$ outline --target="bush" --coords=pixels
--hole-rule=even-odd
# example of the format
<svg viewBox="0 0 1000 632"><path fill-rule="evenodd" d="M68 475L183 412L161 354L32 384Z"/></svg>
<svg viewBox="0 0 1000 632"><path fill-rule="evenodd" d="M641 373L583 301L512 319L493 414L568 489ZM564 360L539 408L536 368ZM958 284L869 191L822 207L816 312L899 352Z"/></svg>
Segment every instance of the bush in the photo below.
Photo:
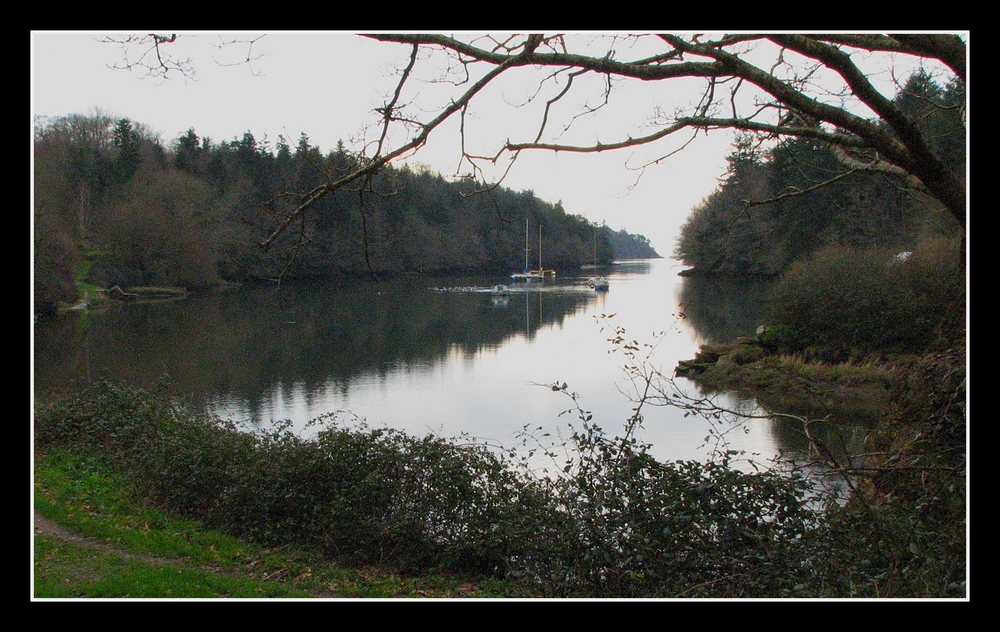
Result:
<svg viewBox="0 0 1000 632"><path fill-rule="evenodd" d="M867 506L855 504L842 508L833 508L823 528L810 535L808 545L818 553L808 575L807 593L817 597L888 598L926 597L933 598L957 598L966 596L966 541L965 522L960 513L943 520L927 514L926 508L894 497L888 497L877 505Z"/></svg>
<svg viewBox="0 0 1000 632"><path fill-rule="evenodd" d="M418 439L396 431L339 427L333 419L319 420L322 426L314 439L303 439L282 426L259 433L243 432L231 424L175 404L160 395L113 384L102 384L76 397L38 411L34 426L37 447L68 446L99 458L124 474L134 494L184 517L195 518L224 531L270 545L294 544L319 548L332 557L358 564L379 563L410 569L434 567L502 574L527 541L538 499L534 486L505 466L500 458L481 446L458 446L434 437Z"/></svg>
<svg viewBox="0 0 1000 632"><path fill-rule="evenodd" d="M929 511L926 496L907 503L891 497L876 506L859 502L829 514L819 510L821 500L804 480L772 472L744 473L731 467L728 453L711 462L656 462L630 433L609 438L583 410L569 444L569 457L557 478L535 478L512 461L475 442L459 443L320 418L316 436L305 439L280 426L266 432L246 432L216 418L194 412L159 394L103 383L78 396L38 409L35 420L35 449L64 446L98 459L123 474L126 492L178 515L195 518L214 528L272 546L317 548L333 559L357 565L378 564L409 571L436 570L520 578L550 596L603 597L725 597L960 596L964 592L963 523L949 511Z"/></svg>
<svg viewBox="0 0 1000 632"><path fill-rule="evenodd" d="M521 571L539 578L552 597L756 597L789 595L801 580L804 549L800 539L819 518L806 500L807 485L802 479L788 478L772 472L746 474L730 467L728 455L714 462L659 462L647 454L645 445L626 437L610 438L587 420L573 438L578 456L550 488L557 511L540 529L530 554L519 560Z"/></svg>
<svg viewBox="0 0 1000 632"><path fill-rule="evenodd" d="M909 352L922 350L934 341L936 330L948 314L949 307L964 300L964 280L957 242L940 240L925 242L907 258L898 257L898 250L874 249L859 251L838 246L825 248L810 259L792 265L776 287L774 304L776 320L797 332L800 346L814 346L823 358L834 361L875 353Z"/></svg>

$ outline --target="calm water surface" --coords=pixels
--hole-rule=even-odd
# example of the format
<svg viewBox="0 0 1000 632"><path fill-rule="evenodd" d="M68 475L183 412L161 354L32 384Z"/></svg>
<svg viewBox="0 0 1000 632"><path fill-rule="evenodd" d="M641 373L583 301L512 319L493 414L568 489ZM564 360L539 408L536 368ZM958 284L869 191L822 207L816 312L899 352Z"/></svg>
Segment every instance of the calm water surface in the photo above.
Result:
<svg viewBox="0 0 1000 632"><path fill-rule="evenodd" d="M565 383L581 405L609 434L619 432L633 411L637 385L628 379L622 348L610 342L618 332L638 345L647 365L670 377L678 360L692 358L702 343L727 341L753 332L760 321L759 291L751 287L681 278L675 261L663 260L621 262L600 272L611 281L608 293L587 289L585 272L561 273L555 281L497 298L487 290L505 277L411 277L399 280L247 287L165 303L113 305L104 310L70 314L36 325L34 341L34 389L41 398L75 389L99 378L123 379L147 387L166 377L173 391L217 415L259 426L286 419L303 434L308 421L330 412L344 419L361 418L371 427L391 427L413 433L455 437L464 433L510 447L525 426L564 436L577 415L565 413L574 402L548 385ZM654 444L653 453L660 459L707 459L718 432L726 431L727 446L765 460L781 451L794 452L805 447L796 429L783 422L755 418L736 427L668 406L645 406L639 438ZM716 400L724 406L750 408L755 404L720 395ZM701 394L691 382L678 377L676 387L693 396Z"/></svg>

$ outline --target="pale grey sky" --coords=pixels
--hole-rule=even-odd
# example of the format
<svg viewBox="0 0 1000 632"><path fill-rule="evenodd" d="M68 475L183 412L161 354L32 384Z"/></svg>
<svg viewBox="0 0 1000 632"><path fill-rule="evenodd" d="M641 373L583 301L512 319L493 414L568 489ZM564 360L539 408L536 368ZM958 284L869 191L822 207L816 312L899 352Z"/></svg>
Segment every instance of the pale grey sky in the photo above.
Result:
<svg viewBox="0 0 1000 632"><path fill-rule="evenodd" d="M101 32L34 32L32 38L32 115L88 114L96 108L113 116L127 117L159 133L165 145L193 126L199 136L229 141L250 130L259 141L265 137L274 143L280 133L293 145L303 131L325 152L333 148L338 140L350 141L364 125L377 121L372 111L394 84L387 63L405 53L404 47L373 42L350 33L268 33L252 49L264 55L249 65L225 65L238 62L240 49L218 50L219 34L196 33L186 42L198 73L195 82L178 77L164 81L138 78L136 73L107 68L122 59L118 47L96 41ZM543 154L523 155L505 182L510 189L532 189L538 197L553 203L560 200L568 212L647 236L662 255L671 255L676 233L692 206L713 191L721 174L729 141L722 133L702 140L675 158L645 174L636 189L628 190L637 175L625 166L630 155L623 153L581 156ZM447 175L453 172L458 161L458 144L443 132L413 158ZM509 107L490 121L490 129L512 138L523 138L534 128L517 128ZM639 109L639 120L656 105L646 96L630 105ZM621 137L623 129L610 129L600 138L606 142Z"/></svg>
<svg viewBox="0 0 1000 632"><path fill-rule="evenodd" d="M127 117L152 129L167 144L191 127L200 136L226 142L249 132L274 144L280 133L293 146L303 131L325 153L342 140L349 145L363 127L378 121L372 111L395 85L390 63L407 53L406 47L375 42L346 32L270 32L254 44L253 53L263 55L249 64L240 63L244 47L217 48L217 43L246 34L186 33L174 50L192 57L198 77L192 81L179 76L163 81L107 67L122 60L118 47L96 41L101 32L33 32L32 37L32 114L54 116L91 113L96 108L114 117ZM547 202L562 201L566 211L649 237L661 255L671 256L677 232L693 206L716 189L731 142L731 133L720 132L701 138L664 163L646 171L636 187L629 190L638 175L626 166L649 158L649 152L619 152L597 155L573 155L538 152L523 154L504 183L514 190L530 189ZM658 108L668 113L698 96L696 84L687 95L672 81L670 86L641 84L614 91L611 103L598 118L574 124L584 140L616 141L633 132ZM474 101L471 122L479 125L468 138L490 154L505 139L529 141L535 128L520 117L527 113L512 105L524 99L530 86L515 79ZM412 159L446 175L454 172L460 153L454 125L432 135L431 142ZM421 84L421 103L434 100L435 86L428 84Z"/></svg>

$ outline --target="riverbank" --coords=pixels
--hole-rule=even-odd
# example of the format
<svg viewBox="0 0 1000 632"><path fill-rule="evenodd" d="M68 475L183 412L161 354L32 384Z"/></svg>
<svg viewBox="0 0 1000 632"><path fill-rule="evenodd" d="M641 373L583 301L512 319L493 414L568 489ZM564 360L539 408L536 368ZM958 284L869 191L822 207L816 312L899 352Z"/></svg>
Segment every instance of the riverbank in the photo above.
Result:
<svg viewBox="0 0 1000 632"><path fill-rule="evenodd" d="M708 392L732 392L743 398L755 400L768 411L818 418L833 416L842 420L862 421L872 425L885 413L892 385L898 374L899 359L889 362L854 362L830 363L806 361L799 356L776 353L750 338L742 338L728 344L703 345L695 358L679 362L674 374L691 379Z"/></svg>
<svg viewBox="0 0 1000 632"><path fill-rule="evenodd" d="M863 453L857 462L847 467L833 466L856 480L852 500L860 505L882 506L888 503L909 503L932 513L937 535L956 551L964 551L967 480L967 421L966 414L967 360L963 343L933 347L920 354L901 355L863 363L838 363L807 362L798 357L772 353L752 338L745 338L726 345L704 345L694 359L680 362L675 374L687 376L709 392L731 391L754 400L773 414L799 416L803 421L821 419L839 423L864 424L868 430ZM830 455L826 445L813 445L821 453Z"/></svg>
<svg viewBox="0 0 1000 632"><path fill-rule="evenodd" d="M444 576L407 577L372 567L354 570L333 564L307 549L262 547L212 531L193 521L173 518L158 510L136 504L125 497L121 479L98 463L64 453L36 453L34 486L33 591L34 599L127 598L189 599L218 598L248 599L487 598L528 596L511 584L492 579L480 581Z"/></svg>
<svg viewBox="0 0 1000 632"><path fill-rule="evenodd" d="M184 287L133 287L123 288L116 286L109 288L100 288L93 286L80 287L81 299L76 303L62 308L67 311L74 311L96 309L110 302L130 302L141 303L171 301L185 298L191 293Z"/></svg>

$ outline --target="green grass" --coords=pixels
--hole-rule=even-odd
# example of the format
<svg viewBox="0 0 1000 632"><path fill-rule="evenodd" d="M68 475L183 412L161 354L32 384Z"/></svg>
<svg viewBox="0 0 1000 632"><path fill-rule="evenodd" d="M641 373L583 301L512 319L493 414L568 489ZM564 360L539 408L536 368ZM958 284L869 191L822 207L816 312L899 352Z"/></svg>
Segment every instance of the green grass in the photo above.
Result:
<svg viewBox="0 0 1000 632"><path fill-rule="evenodd" d="M124 557L119 554L86 549L51 537L36 536L34 556L34 594L36 598L242 598L309 597L310 593L281 583L262 581L253 578L228 576L181 564L168 563L160 564Z"/></svg>
<svg viewBox="0 0 1000 632"><path fill-rule="evenodd" d="M807 414L875 420L884 412L894 375L891 366L882 366L872 363L846 362L840 363L808 362L797 356L785 355L754 355L755 345L705 345L704 350L717 354L728 354L735 361L715 363L693 378L704 388L712 392L733 391L743 396L753 398L770 410L781 411L803 411Z"/></svg>
<svg viewBox="0 0 1000 632"><path fill-rule="evenodd" d="M94 548L48 536L35 535L33 595L37 599L101 598L182 599L224 598L239 599L296 598L388 598L457 597L466 598L523 596L514 586L493 580L475 581L449 577L406 578L381 569L350 569L331 565L311 551L285 549L271 550L202 528L197 522L173 518L158 510L144 507L128 499L120 480L98 462L59 450L35 457L35 511L97 544Z"/></svg>

